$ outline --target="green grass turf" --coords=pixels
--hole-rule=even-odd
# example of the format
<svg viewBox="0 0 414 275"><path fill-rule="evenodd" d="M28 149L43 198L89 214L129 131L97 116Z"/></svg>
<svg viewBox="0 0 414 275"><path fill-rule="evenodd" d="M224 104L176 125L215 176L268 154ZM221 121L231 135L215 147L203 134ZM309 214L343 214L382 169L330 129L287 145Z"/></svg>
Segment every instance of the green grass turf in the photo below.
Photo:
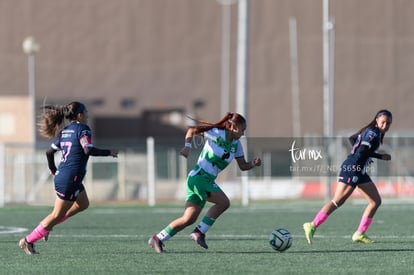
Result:
<svg viewBox="0 0 414 275"><path fill-rule="evenodd" d="M414 274L414 204L384 201L367 233L376 242L372 244L360 244L352 243L351 236L358 224L365 204L350 200L327 220L316 232L313 246L309 246L303 236L302 223L311 220L322 205L323 201L294 201L253 204L248 207L234 205L218 219L207 235L208 251L198 247L188 236L194 226L186 228L166 243L166 254L157 254L145 244L149 237L162 229L173 219L181 214L183 205L172 205L152 207L133 205L93 205L86 211L70 219L53 230L47 243L40 241L35 246L41 255L26 255L18 246L18 240L34 228L41 219L50 212L51 207L25 206L10 206L0 209L0 274L7 274L266 274ZM268 243L268 236L275 227L284 227L292 233L294 238L292 247L284 253L274 252ZM26 227L28 231L17 233L4 233L11 227Z"/></svg>

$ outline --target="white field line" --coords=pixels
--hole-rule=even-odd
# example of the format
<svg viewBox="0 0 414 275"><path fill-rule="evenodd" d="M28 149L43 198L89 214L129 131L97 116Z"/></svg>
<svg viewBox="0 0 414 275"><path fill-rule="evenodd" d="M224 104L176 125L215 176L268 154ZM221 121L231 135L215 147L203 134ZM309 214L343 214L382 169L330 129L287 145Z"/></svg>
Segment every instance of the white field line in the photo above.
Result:
<svg viewBox="0 0 414 275"><path fill-rule="evenodd" d="M0 226L0 235L5 234L11 234L24 232L28 230L27 228L18 227L6 226Z"/></svg>
<svg viewBox="0 0 414 275"><path fill-rule="evenodd" d="M253 206L244 208L231 208L226 212L233 213L250 213L272 211L278 210L279 211L285 210L291 212L314 212L318 209L318 206L298 203L288 204L289 205L284 204L278 205L279 204ZM135 214L141 211L138 209L121 209L117 208L111 209L101 209L91 209L87 211L102 215ZM149 236L137 235L87 235L52 235L56 237L95 238L145 238ZM268 238L268 236L262 235L219 235L209 234L209 238L224 239L248 239L255 238L259 239ZM389 200L387 206L384 202L383 208L387 207L391 211L414 210L414 203L408 203L399 204ZM6 226L0 225L0 235L21 233L30 230L27 228L18 227L12 226ZM182 213L184 209L176 207L178 208L156 208L144 211L155 213ZM414 238L414 236L379 236L369 235L373 238L393 239L406 238ZM323 235L315 235L314 238L350 238L350 236L339 236L331 235L327 236ZM358 205L361 201L351 201L350 205ZM303 234L297 236L293 235L294 238L304 238ZM383 221L377 219L376 223L382 223ZM176 238L180 238L180 235L173 237ZM309 209L315 207L316 210ZM182 238L187 238L183 236Z"/></svg>

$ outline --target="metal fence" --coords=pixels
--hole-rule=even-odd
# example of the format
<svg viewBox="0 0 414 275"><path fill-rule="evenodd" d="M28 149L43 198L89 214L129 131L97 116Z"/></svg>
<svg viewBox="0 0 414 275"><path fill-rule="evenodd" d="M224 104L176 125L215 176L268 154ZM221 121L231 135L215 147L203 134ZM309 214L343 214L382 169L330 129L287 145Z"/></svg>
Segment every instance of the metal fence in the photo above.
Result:
<svg viewBox="0 0 414 275"><path fill-rule="evenodd" d="M300 137L302 138L254 138L246 140L247 147L245 151L248 160L259 155L264 165L248 172L240 172L235 161L219 175L217 182L232 200L240 200L244 205L252 201L282 199L325 198L331 195L341 163L351 148L346 138ZM152 205L162 202L177 202L185 200L185 182L187 173L194 165L203 144L201 140L195 140L193 152L187 160L179 155L183 140L149 138L131 143L120 143L119 158L103 157L91 157L87 166L88 171L84 183L91 201L138 201ZM0 205L13 204L51 204L54 200L53 179L49 173L45 155L46 146L38 146L35 151L29 144L0 144ZM414 199L414 164L413 157L414 139L410 137L394 137L386 139L382 148L392 155L392 161L375 160L368 170L383 196L406 199ZM56 153L56 163L61 157Z"/></svg>

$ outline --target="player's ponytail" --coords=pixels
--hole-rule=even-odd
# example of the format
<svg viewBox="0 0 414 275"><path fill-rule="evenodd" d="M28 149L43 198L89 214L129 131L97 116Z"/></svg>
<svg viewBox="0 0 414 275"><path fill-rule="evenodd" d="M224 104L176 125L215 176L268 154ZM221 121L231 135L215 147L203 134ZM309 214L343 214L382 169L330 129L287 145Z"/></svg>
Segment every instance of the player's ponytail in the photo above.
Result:
<svg viewBox="0 0 414 275"><path fill-rule="evenodd" d="M39 128L39 132L41 136L45 137L50 139L55 137L59 131L60 127L64 120L64 112L62 107L56 106L46 105L48 106L42 106L43 111L40 117L40 120L38 124Z"/></svg>
<svg viewBox="0 0 414 275"><path fill-rule="evenodd" d="M50 105L42 106L43 111L41 115L40 120L38 124L39 128L39 132L42 136L50 139L56 137L60 130L65 118L70 121L76 120L79 113L83 113L86 109L85 105L79 102L72 102L67 105L63 106L52 106Z"/></svg>
<svg viewBox="0 0 414 275"><path fill-rule="evenodd" d="M227 112L218 122L214 123L209 122L207 121L190 118L191 119L197 123L199 125L189 127L195 129L194 133L196 134L200 134L209 130L213 128L223 129L227 129L231 126L230 125L234 123L238 124L242 123L246 123L246 122L245 118L241 115L237 113Z"/></svg>

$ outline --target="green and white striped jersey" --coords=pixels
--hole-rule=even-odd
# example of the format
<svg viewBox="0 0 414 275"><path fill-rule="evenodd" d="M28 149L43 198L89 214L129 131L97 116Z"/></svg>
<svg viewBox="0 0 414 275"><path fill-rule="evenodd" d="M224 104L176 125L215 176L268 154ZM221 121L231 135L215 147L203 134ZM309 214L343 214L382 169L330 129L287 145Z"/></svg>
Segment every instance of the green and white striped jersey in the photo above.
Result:
<svg viewBox="0 0 414 275"><path fill-rule="evenodd" d="M222 129L214 128L204 133L205 143L201 153L198 159L196 167L189 173L189 176L192 176L196 174L202 169L209 174L215 178L216 178L219 173L228 166L231 161L235 158L244 157L244 152L240 140L234 140L229 143L226 140L226 130Z"/></svg>

